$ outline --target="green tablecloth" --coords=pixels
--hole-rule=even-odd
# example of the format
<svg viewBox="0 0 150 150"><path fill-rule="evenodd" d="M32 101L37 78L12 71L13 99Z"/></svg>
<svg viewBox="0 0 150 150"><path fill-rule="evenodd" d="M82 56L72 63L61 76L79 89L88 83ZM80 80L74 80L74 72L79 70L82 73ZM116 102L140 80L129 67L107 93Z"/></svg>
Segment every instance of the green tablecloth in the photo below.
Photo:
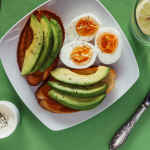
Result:
<svg viewBox="0 0 150 150"><path fill-rule="evenodd" d="M132 36L129 29L129 21L130 15L136 0L100 0L102 4L106 7L117 21L121 27L130 43L138 63L140 72L140 76L138 80L130 89L130 90L115 103L107 109L101 113L90 119L78 125L62 131L51 131L40 122L24 104L17 94L13 88L6 75L1 62L0 63L0 100L7 100L12 102L19 108L21 115L21 121L19 126L15 132L9 137L5 139L0 139L0 150L41 150L39 149L48 150L100 150L107 150L111 139L115 132L126 122L146 96L150 87L150 79L149 75L150 71L150 48L141 44L136 40ZM18 21L25 15L33 9L47 0L2 0L2 4L0 12L0 38ZM119 150L146 150L150 149L150 107L144 114L135 127L132 132L128 140Z"/></svg>

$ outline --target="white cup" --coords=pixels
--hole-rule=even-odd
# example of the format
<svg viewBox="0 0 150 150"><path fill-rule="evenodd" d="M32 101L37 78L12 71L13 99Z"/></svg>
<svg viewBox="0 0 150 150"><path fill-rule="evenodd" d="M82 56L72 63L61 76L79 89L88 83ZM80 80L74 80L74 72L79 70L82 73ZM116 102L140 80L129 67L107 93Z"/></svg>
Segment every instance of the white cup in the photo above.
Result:
<svg viewBox="0 0 150 150"><path fill-rule="evenodd" d="M5 138L11 135L16 129L19 124L20 120L20 114L18 108L12 103L8 101L0 101L0 106L1 104L7 106L11 111L12 109L13 114L14 112L15 120L15 124L12 129L8 132L5 133L7 134L3 134L1 135L0 133L0 139Z"/></svg>

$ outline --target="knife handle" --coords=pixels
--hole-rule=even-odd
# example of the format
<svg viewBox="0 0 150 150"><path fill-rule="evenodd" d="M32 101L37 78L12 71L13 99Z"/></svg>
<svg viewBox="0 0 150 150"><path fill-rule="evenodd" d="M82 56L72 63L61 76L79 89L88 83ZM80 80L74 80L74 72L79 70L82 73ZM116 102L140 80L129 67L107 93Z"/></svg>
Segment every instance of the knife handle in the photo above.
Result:
<svg viewBox="0 0 150 150"><path fill-rule="evenodd" d="M119 130L118 131L113 138L110 144L110 150L117 150L127 139L129 135L135 124L139 119L141 116L145 111L149 105L145 100L145 103L140 106L140 107L130 120L127 122L126 123L123 127Z"/></svg>

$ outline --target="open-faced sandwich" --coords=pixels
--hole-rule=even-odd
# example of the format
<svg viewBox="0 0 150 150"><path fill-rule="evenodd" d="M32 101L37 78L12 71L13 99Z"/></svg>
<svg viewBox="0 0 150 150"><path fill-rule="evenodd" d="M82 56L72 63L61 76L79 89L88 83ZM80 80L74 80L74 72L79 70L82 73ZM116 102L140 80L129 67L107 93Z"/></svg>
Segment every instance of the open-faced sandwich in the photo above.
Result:
<svg viewBox="0 0 150 150"><path fill-rule="evenodd" d="M47 10L37 10L32 13L24 27L21 33L17 49L17 60L19 68L21 72L21 75L25 77L28 83L32 86L38 85L41 81L45 81L50 75L50 71L54 69L58 63L59 57L58 55L63 43L65 37L65 33L64 29L63 24L60 17L59 17L54 13L51 12Z"/></svg>
<svg viewBox="0 0 150 150"><path fill-rule="evenodd" d="M83 69L78 69L70 71L70 70L62 68L58 68L55 70L51 72L51 73L53 77L49 79L49 81L48 82L41 85L36 92L36 97L38 101L39 104L45 109L52 112L57 113L71 113L76 112L82 110L89 110L94 108L100 104L102 102L106 95L108 93L114 88L115 84L115 80L116 75L115 71L107 67L99 66L100 67L95 67Z"/></svg>

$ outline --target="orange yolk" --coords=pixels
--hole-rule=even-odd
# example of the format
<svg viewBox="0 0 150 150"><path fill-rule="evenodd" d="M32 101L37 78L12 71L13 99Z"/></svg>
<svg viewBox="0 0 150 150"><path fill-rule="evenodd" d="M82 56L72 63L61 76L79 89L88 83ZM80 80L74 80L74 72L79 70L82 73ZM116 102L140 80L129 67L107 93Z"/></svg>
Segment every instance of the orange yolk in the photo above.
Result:
<svg viewBox="0 0 150 150"><path fill-rule="evenodd" d="M93 54L93 49L89 46L85 45L87 46L83 45L85 46L80 46L73 49L71 54L70 55L72 62L74 62L76 65L81 66L85 65L90 62L91 59Z"/></svg>
<svg viewBox="0 0 150 150"><path fill-rule="evenodd" d="M90 36L96 34L97 30L98 32L99 26L92 18L88 17L84 17L82 18L77 22L76 27L76 32L81 36Z"/></svg>
<svg viewBox="0 0 150 150"><path fill-rule="evenodd" d="M99 48L103 53L107 53L111 54L111 53L115 52L115 51L118 46L118 37L115 35L111 33L104 32L104 33L98 35L97 39L96 40L97 44Z"/></svg>

